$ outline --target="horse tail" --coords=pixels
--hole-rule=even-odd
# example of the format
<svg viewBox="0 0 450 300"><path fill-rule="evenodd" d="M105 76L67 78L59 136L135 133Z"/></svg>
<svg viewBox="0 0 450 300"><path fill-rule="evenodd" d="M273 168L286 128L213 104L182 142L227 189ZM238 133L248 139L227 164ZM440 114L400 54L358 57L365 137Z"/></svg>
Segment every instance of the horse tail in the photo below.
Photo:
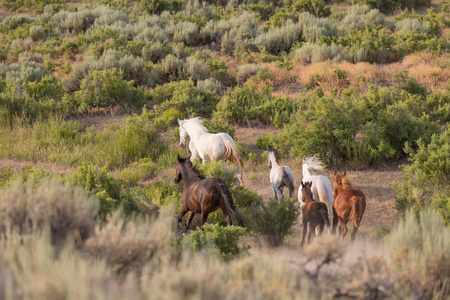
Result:
<svg viewBox="0 0 450 300"><path fill-rule="evenodd" d="M354 201L352 205L352 211L350 219L353 221L356 228L359 228L361 223L360 223L364 212L365 210L365 201L364 197L360 196L355 196L356 199Z"/></svg>
<svg viewBox="0 0 450 300"><path fill-rule="evenodd" d="M239 226L244 226L243 218L239 211L238 211L236 206L233 200L232 195L228 187L225 183L220 183L219 188L222 197L225 203L227 210L228 214L230 214L230 217L234 218L237 222Z"/></svg>
<svg viewBox="0 0 450 300"><path fill-rule="evenodd" d="M230 141L226 140L224 140L224 146L226 151L224 157L225 159L229 159L234 163L239 166L240 169L243 169L243 163L241 155L239 151L236 146L231 143Z"/></svg>
<svg viewBox="0 0 450 300"><path fill-rule="evenodd" d="M283 181L284 183L288 188L291 196L292 195L294 194L294 183L293 183L285 170L285 167L283 167Z"/></svg>
<svg viewBox="0 0 450 300"><path fill-rule="evenodd" d="M328 226L326 227L330 227L330 222L328 212L328 210L324 208L323 208L319 210L319 212L324 220L325 224Z"/></svg>

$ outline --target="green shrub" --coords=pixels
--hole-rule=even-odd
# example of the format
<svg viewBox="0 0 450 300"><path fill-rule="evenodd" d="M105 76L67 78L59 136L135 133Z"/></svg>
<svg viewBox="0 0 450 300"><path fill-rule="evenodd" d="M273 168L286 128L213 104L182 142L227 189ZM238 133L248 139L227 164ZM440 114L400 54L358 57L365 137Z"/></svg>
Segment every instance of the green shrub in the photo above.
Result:
<svg viewBox="0 0 450 300"><path fill-rule="evenodd" d="M405 150L410 157L412 164L401 166L405 172L405 182L394 187L397 193L396 204L397 209L404 212L409 208L418 215L425 207L430 206L437 210L441 215L446 225L450 224L450 189L448 184L450 179L450 148L449 143L450 135L450 131L447 124L446 130L440 135L437 134L433 135L429 144L419 139L417 150L413 150L411 147L407 146Z"/></svg>
<svg viewBox="0 0 450 300"><path fill-rule="evenodd" d="M181 206L180 195L182 190L183 184L176 184L171 179L170 182L166 181L157 181L147 186L144 190L145 194L151 199L151 202L159 206L170 206L174 207L177 211Z"/></svg>
<svg viewBox="0 0 450 300"><path fill-rule="evenodd" d="M268 32L258 35L255 40L255 45L263 45L267 51L273 54L277 55L283 52L289 52L292 46L299 41L300 41L302 34L301 28L298 24L294 24L291 20L289 20L280 27L275 27L268 30Z"/></svg>
<svg viewBox="0 0 450 300"><path fill-rule="evenodd" d="M330 15L331 11L330 7L325 6L331 1L329 0L297 0L293 5L298 11L303 12L308 12L316 16L317 17L325 17Z"/></svg>
<svg viewBox="0 0 450 300"><path fill-rule="evenodd" d="M81 81L80 90L75 92L75 99L79 104L79 110L86 110L93 107L109 107L117 105L126 108L136 108L141 107L149 102L150 96L148 92L142 87L134 87L134 81L127 81L124 79L124 71L113 68L102 71L92 71L92 78L86 78Z"/></svg>
<svg viewBox="0 0 450 300"><path fill-rule="evenodd" d="M246 124L271 124L280 127L289 122L296 109L294 104L288 97L272 97L272 92L271 88L267 87L261 92L257 92L257 86L253 84L246 84L240 88L236 88L234 92L229 92L225 101L218 104L214 116L215 118L227 121L229 123Z"/></svg>
<svg viewBox="0 0 450 300"><path fill-rule="evenodd" d="M223 86L223 84L221 82L214 78L208 78L204 80L198 80L197 83L197 88L201 91L205 92L209 92L218 94L222 94Z"/></svg>
<svg viewBox="0 0 450 300"><path fill-rule="evenodd" d="M226 183L229 188L236 185L238 181L237 176L237 170L233 164L227 163L223 161L209 161L209 162L197 165L197 167L207 178L212 177L221 179Z"/></svg>
<svg viewBox="0 0 450 300"><path fill-rule="evenodd" d="M52 242L57 245L65 241L67 237L71 236L75 233L83 240L87 239L94 229L98 205L96 199L88 196L79 188L75 188L67 184L63 184L54 180L46 179L33 186L30 181L25 183L18 182L8 187L4 187L0 192L0 230L4 235L6 230L16 230L21 234L30 234L33 230L40 229L44 229L48 225L50 229Z"/></svg>
<svg viewBox="0 0 450 300"><path fill-rule="evenodd" d="M220 258L226 261L230 260L237 256L247 254L249 247L245 246L239 246L239 238L247 233L246 229L238 226L228 226L224 227L218 224L210 224L206 223L203 227L204 230L199 230L193 231L183 239L183 243L194 252L199 252L204 249L216 255Z"/></svg>
<svg viewBox="0 0 450 300"><path fill-rule="evenodd" d="M106 221L107 215L117 208L120 202L120 185L118 180L108 174L108 170L107 167L100 168L92 165L85 164L79 167L78 167L76 171L70 175L70 182L75 185L78 185L84 188L88 193L97 197L99 201L98 212L99 217Z"/></svg>
<svg viewBox="0 0 450 300"><path fill-rule="evenodd" d="M204 61L198 59L198 58L190 56L186 60L185 67L187 75L191 77L194 82L198 82L200 80L204 80L208 77L209 73L206 65ZM215 91L213 90L214 91L209 91L211 92Z"/></svg>
<svg viewBox="0 0 450 300"><path fill-rule="evenodd" d="M302 46L294 51L293 54L295 58L306 64L320 62L329 60L334 62L338 62L348 59L345 48L341 45L337 45L333 43L330 45L324 44L320 45L307 43Z"/></svg>
<svg viewBox="0 0 450 300"><path fill-rule="evenodd" d="M299 210L295 204L298 201L294 198L290 199L282 199L280 202L271 198L268 202L258 207L251 212L252 217L246 219L252 231L262 235L265 241L272 247L277 247L282 244L286 236L292 234L293 227L297 221Z"/></svg>
<svg viewBox="0 0 450 300"><path fill-rule="evenodd" d="M178 82L171 82L155 88L152 94L154 101L162 104L159 106L155 106L155 112L157 116L162 114L165 111L171 109L175 109L186 117L189 118L196 116L202 116L207 117L211 115L214 108L219 101L219 97L213 93L200 91L195 87L192 80L186 81L185 80Z"/></svg>
<svg viewBox="0 0 450 300"><path fill-rule="evenodd" d="M165 56L169 53L170 53L170 48L163 43L159 42L151 42L146 44L142 49L142 55L145 60L152 61L153 63L157 63L162 60L163 60Z"/></svg>

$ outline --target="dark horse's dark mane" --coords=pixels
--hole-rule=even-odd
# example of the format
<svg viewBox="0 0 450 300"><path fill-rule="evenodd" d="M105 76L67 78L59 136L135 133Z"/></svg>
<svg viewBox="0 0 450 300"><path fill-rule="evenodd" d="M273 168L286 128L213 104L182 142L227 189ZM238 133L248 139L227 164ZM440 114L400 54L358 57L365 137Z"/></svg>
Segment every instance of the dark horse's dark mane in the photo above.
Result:
<svg viewBox="0 0 450 300"><path fill-rule="evenodd" d="M183 163L188 166L189 166L192 171L194 174L196 176L201 179L206 179L206 178L200 170L195 167L189 159L190 158L185 158L187 159L183 159Z"/></svg>

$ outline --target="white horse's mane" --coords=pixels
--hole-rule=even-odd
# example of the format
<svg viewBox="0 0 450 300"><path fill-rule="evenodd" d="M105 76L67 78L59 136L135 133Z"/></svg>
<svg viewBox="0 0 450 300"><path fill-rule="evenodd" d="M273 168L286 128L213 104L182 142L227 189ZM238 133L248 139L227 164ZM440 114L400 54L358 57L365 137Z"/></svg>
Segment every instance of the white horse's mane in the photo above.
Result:
<svg viewBox="0 0 450 300"><path fill-rule="evenodd" d="M201 132L202 131L208 133L208 132L207 128L203 125L203 121L201 117L195 117L190 119L184 120L185 121L183 124L184 128L189 132L193 133L194 131L197 133Z"/></svg>
<svg viewBox="0 0 450 300"><path fill-rule="evenodd" d="M323 171L324 169L322 163L318 157L314 156L310 157L304 157L303 160L303 168L307 167L306 168L306 169L316 171Z"/></svg>

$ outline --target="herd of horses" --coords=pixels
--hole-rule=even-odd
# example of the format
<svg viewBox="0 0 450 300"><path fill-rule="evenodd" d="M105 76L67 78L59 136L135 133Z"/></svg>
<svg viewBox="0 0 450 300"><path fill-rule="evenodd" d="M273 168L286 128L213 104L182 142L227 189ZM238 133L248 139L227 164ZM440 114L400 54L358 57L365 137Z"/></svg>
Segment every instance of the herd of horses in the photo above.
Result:
<svg viewBox="0 0 450 300"><path fill-rule="evenodd" d="M220 208L225 215L228 225L232 225L232 218L240 227L245 223L234 202L230 191L225 182L219 178L205 178L191 162L197 159L202 160L203 163L214 160L229 160L236 164L239 171L238 176L240 184L243 185L242 171L243 167L242 158L232 137L225 133L212 134L204 127L201 117L184 120L178 120L180 136L180 147L186 147L188 138L191 156L187 158L177 158L175 182L183 181L183 190L181 196L182 205L178 217L178 223L182 227L182 218L189 211L188 219L183 231L187 231L195 213L201 214L201 229L207 220L209 214ZM354 241L366 207L365 195L360 190L354 189L346 174L335 171L332 183L326 176L315 174L324 169L318 157L303 157L302 170L303 178L298 191L298 199L300 203L303 234L301 245L304 244L309 224L308 243L316 232L317 226L319 234L323 232L325 225L330 228L332 214L332 226L331 233L335 234L339 222L339 236L343 238L347 233L347 223L351 220L355 226L351 235L351 241ZM282 201L284 187L288 188L290 198L294 193L294 174L288 166L281 165L278 161L277 149L268 150L268 163L270 170L269 178L274 192L275 199Z"/></svg>

